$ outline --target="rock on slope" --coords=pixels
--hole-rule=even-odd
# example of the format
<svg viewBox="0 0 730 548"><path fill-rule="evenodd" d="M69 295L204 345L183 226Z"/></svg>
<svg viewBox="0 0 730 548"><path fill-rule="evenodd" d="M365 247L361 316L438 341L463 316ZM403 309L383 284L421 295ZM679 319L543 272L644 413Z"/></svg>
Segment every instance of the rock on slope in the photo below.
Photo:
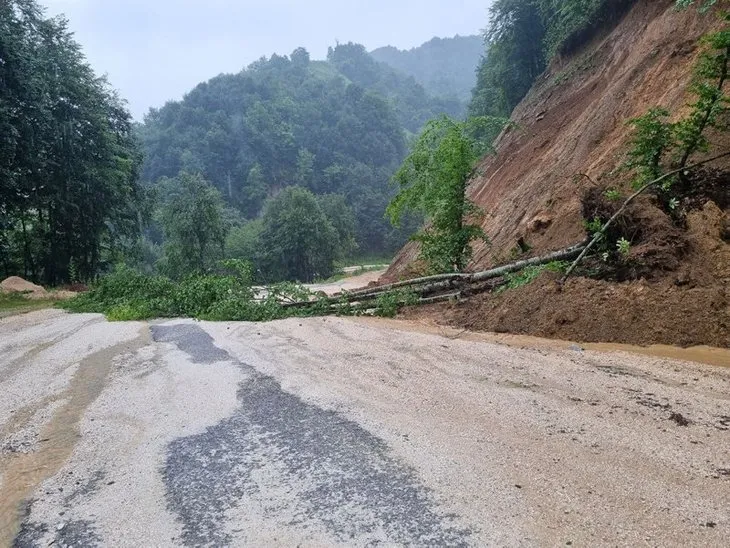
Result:
<svg viewBox="0 0 730 548"><path fill-rule="evenodd" d="M616 177L616 184L626 183L626 175L610 174L624 160L629 130L625 121L659 105L680 114L689 99L688 86L698 53L698 39L716 24L716 18L696 15L695 11L677 12L671 0L639 0L613 28L605 29L568 58L556 59L512 115L519 128L506 132L497 144L498 155L484 159L480 176L471 181L470 196L486 213L483 227L492 244L476 246L470 269L479 270L508 261L520 238L524 238L534 256L575 243L585 238L581 212L581 198L587 189ZM688 230L686 251L671 272L657 273L650 282L642 280L619 284L586 279L574 280L559 295L537 284L505 296L487 296L452 310L452 321L474 328L520 332L585 340L603 340L642 343L707 344L730 346L727 294L729 247L721 234L728 217L727 204L709 204L695 216L715 219L704 224L695 218L693 230ZM384 279L390 280L409 275L418 249L411 243L398 256ZM524 303L511 302L519 292L531 295ZM645 299L631 297L642 283ZM684 318L668 317L664 308L674 310ZM616 314L612 316L608 313L615 304ZM696 311L693 302L703 302ZM588 327L586 322L601 325Z"/></svg>

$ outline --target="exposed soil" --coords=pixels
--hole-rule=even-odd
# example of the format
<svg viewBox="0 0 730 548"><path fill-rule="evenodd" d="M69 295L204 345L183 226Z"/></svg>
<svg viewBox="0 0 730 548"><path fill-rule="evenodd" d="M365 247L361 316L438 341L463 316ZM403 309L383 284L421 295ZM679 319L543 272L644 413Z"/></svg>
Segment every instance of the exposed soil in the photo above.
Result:
<svg viewBox="0 0 730 548"><path fill-rule="evenodd" d="M474 330L514 333L587 342L617 342L640 345L659 344L674 344L682 346L705 345L720 347L730 347L728 303L726 289L718 286L693 288L679 287L670 282L652 283L645 281L618 283L582 278L569 279L562 291L553 275L544 275L534 283L522 288L505 292L499 295L484 294L459 304L427 307L408 311L405 315L412 318L427 315L439 317L446 323Z"/></svg>
<svg viewBox="0 0 730 548"><path fill-rule="evenodd" d="M12 276L0 282L0 291L10 293L24 293L42 296L47 296L47 291L43 287L32 283L16 276Z"/></svg>
<svg viewBox="0 0 730 548"><path fill-rule="evenodd" d="M705 345L730 348L730 245L722 238L729 217L712 202L707 202L701 210L690 212L686 217L687 229L680 232L684 244L681 252L673 254L671 245L653 240L632 250L628 264L635 260L638 269L645 268L649 261L654 266L651 277L620 282L577 276L569 279L563 287L559 286L557 274L545 272L532 284L498 294L485 293L456 304L446 304L409 310L404 314L411 318L432 316L445 323L475 330L525 334L586 342L616 342L640 345L665 344L684 346ZM656 210L657 220L664 214ZM642 211L652 211L648 206Z"/></svg>
<svg viewBox="0 0 730 548"><path fill-rule="evenodd" d="M606 188L615 188L628 197L630 174L618 169L626 158L629 119L645 114L650 107L663 106L678 117L685 115L692 69L699 53L698 39L718 24L717 18L700 16L695 11L677 12L671 0L640 0L614 28L604 29L580 50L555 61L512 115L518 129L507 130L497 144L497 155L485 159L469 190L471 198L486 212L482 227L490 239L490 245L477 245L469 270L476 271L563 248L585 239L584 218L609 218L622 202L610 203L602 197ZM730 346L730 324L727 289L730 278L730 206L728 178L730 159L725 158L698 174L689 177L673 212L656 196L644 196L629 208L613 236L626 235L633 243L629 256L621 262L614 248L607 248L612 269L599 268L601 259L590 261L560 290L547 274L531 285L498 295L486 294L457 305L443 305L407 313L421 316L431 314L436 320L474 329L562 338L571 340L655 344ZM411 243L400 252L382 282L411 277L417 270L417 247ZM711 137L713 154L730 148L728 135Z"/></svg>

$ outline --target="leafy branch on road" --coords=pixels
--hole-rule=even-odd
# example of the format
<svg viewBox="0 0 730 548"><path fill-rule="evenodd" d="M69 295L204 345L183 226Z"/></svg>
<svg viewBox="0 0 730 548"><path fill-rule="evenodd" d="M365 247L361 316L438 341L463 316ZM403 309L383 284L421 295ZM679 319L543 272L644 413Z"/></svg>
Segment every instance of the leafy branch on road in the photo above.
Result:
<svg viewBox="0 0 730 548"><path fill-rule="evenodd" d="M258 288L253 285L252 269L248 263L237 261L225 261L221 266L223 270L219 274L197 275L174 281L166 277L145 275L128 268L122 268L103 278L87 292L58 305L73 312L103 313L111 320L122 321L185 317L215 321L268 321L293 317L305 317L329 315L371 315L393 317L401 307L460 299L505 285L509 288L530 283L542 269L553 269L562 261L573 258L581 252L584 246L578 245L535 258L523 260L482 272L463 274L456 273L432 276L328 296L314 292L298 284L287 283Z"/></svg>

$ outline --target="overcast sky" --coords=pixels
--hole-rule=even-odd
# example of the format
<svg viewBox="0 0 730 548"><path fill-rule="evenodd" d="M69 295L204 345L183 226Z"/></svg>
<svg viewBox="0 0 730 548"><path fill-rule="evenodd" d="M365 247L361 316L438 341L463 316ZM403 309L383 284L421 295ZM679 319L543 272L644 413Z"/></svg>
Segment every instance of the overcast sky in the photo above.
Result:
<svg viewBox="0 0 730 548"><path fill-rule="evenodd" d="M150 107L160 106L170 99L178 99L198 83L224 72L236 72L262 56L274 53L288 54L301 45L307 48L315 59L324 59L328 47L338 42L356 41L371 49L390 44L402 49L417 46L435 36L443 37L478 33L486 25L490 0L262 0L258 2L247 0L40 0L52 15L65 13L92 66L100 74L106 73L112 83L128 101L134 117L140 120Z"/></svg>

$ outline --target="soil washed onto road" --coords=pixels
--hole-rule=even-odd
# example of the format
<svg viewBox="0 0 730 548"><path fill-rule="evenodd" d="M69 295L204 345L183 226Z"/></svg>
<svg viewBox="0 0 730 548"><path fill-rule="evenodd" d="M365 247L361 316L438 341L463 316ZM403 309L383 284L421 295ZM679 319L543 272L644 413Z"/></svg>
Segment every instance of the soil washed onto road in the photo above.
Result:
<svg viewBox="0 0 730 548"><path fill-rule="evenodd" d="M101 316L44 311L0 319L0 546L308 546L659 545L723 546L730 532L730 369L656 357L536 344L523 348L399 328L399 323L331 318L299 319L263 324L178 321L107 323Z"/></svg>

